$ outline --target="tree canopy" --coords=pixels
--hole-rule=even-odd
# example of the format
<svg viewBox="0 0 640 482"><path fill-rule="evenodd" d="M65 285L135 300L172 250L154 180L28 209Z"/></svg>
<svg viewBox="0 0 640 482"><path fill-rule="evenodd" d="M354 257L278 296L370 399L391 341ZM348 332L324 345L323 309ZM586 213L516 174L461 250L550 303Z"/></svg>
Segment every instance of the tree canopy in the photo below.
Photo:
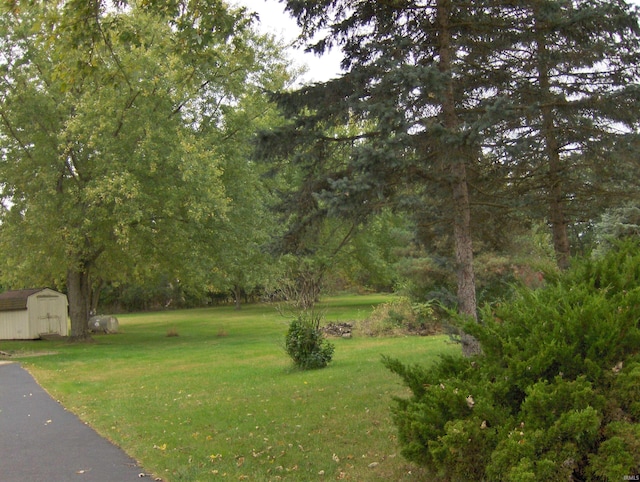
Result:
<svg viewBox="0 0 640 482"><path fill-rule="evenodd" d="M575 227L582 241L603 212L637 196L639 28L637 11L622 0L555 0L456 2L449 0L287 0L282 2L302 28L301 44L316 53L340 49L344 74L335 79L290 90L288 66L278 43L255 32L251 14L219 0L83 2L72 0L56 2L0 2L0 243L3 252L0 281L6 287L53 284L68 289L74 337L85 337L85 317L105 281L151 285L158 280L186 291L231 290L236 295L268 282L275 251L314 278L332 272L389 285L427 265L455 291L459 312L474 319L477 313L476 277L483 278L488 252L512 249L530 227L549 225L558 265L566 268L571 254L570 227ZM389 272L390 263L398 262L397 241L402 240L409 257ZM463 339L468 354L477 348L472 339ZM258 131L258 149L254 153L250 139Z"/></svg>
<svg viewBox="0 0 640 482"><path fill-rule="evenodd" d="M42 282L43 275L67 285L74 338L85 337L92 285L98 279L140 274L154 266L177 271L189 266L188 257L215 249L216 231L232 209L223 177L226 163L230 161L229 143L240 142L236 132L245 132L252 115L241 115L249 96L256 95L261 87L278 88L287 78L279 47L250 29L250 19L243 10L232 10L220 1L173 2L44 2L2 2L0 29L0 111L2 148L0 162L0 195L3 204L0 236L6 264L2 277L15 283Z"/></svg>

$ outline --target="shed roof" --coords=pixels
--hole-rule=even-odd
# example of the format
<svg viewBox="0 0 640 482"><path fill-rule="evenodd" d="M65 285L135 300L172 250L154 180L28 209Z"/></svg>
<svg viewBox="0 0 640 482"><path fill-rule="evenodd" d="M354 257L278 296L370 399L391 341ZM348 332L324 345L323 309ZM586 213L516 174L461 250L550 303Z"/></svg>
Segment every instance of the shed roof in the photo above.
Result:
<svg viewBox="0 0 640 482"><path fill-rule="evenodd" d="M27 309L27 301L30 296L44 290L46 288L35 288L33 289L29 289L8 291L0 294L0 311L11 311Z"/></svg>

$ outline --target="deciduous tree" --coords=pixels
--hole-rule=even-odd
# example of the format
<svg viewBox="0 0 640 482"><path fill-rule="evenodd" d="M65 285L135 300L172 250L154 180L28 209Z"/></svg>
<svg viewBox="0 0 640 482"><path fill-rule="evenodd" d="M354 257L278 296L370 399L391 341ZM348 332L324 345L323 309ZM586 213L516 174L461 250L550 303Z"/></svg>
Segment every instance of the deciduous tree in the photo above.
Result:
<svg viewBox="0 0 640 482"><path fill-rule="evenodd" d="M215 230L230 209L223 179L225 143L237 142L227 116L261 79L261 59L257 54L259 41L244 11L233 11L222 1L101 2L72 0L63 2L2 2L0 16L0 134L3 145L0 160L0 196L3 201L1 239L5 261L11 267L2 274L16 285L28 281L27 267L65 284L69 295L72 338L86 338L92 280L99 276L113 280L119 272L142 273L154 266L167 272L182 270L195 255L214 248Z"/></svg>

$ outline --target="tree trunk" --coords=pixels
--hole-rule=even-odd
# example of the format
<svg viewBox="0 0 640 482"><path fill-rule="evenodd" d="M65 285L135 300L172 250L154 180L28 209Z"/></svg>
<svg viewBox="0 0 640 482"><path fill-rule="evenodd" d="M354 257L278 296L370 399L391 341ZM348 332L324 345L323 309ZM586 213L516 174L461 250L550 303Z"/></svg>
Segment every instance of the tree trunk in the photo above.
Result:
<svg viewBox="0 0 640 482"><path fill-rule="evenodd" d="M449 173L451 181L453 208L453 223L457 270L457 295L459 306L459 313L477 321L477 307L473 261L473 249L470 224L471 215L466 170L466 152L463 146L457 145L444 145L442 153L448 153ZM456 112L455 97L451 74L453 53L451 45L451 35L449 27L449 20L451 9L451 0L438 0L437 9L438 20L439 52L440 59L439 68L441 72L449 74L442 101L443 121L444 127L455 135L461 126ZM473 337L463 333L462 340L463 355L469 357L481 352L478 341Z"/></svg>
<svg viewBox="0 0 640 482"><path fill-rule="evenodd" d="M562 269L568 269L570 261L570 245L568 237L564 205L564 199L562 179L562 161L560 155L560 149L554 118L553 97L549 75L547 44L546 34L543 20L536 4L534 8L534 14L536 25L537 64L541 106L541 132L545 147L545 153L548 163L547 182L549 209L549 221L551 225L553 244L558 266Z"/></svg>
<svg viewBox="0 0 640 482"><path fill-rule="evenodd" d="M553 243L557 264L560 269L565 270L570 266L570 245L567 230L567 224L564 211L563 194L562 183L560 173L560 159L557 151L551 154L549 161L549 179L550 183L549 200L549 212Z"/></svg>
<svg viewBox="0 0 640 482"><path fill-rule="evenodd" d="M458 309L459 313L474 320L477 320L477 307L473 249L470 222L471 216L465 164L461 161L452 163L451 170L453 180L452 186L454 209L454 217L453 224L456 256L457 278L457 296L459 305ZM463 333L461 338L463 355L469 357L480 353L481 351L478 341L470 335Z"/></svg>
<svg viewBox="0 0 640 482"><path fill-rule="evenodd" d="M98 308L100 295L102 291L106 284L102 279L100 282L94 285L94 286L90 291L90 303L89 305L90 307L89 316L98 314Z"/></svg>
<svg viewBox="0 0 640 482"><path fill-rule="evenodd" d="M241 301L242 289L239 285L235 285L232 290L232 291L234 298L234 302L235 310L241 310Z"/></svg>
<svg viewBox="0 0 640 482"><path fill-rule="evenodd" d="M70 337L72 341L86 341L91 339L88 329L88 324L90 304L90 290L89 275L87 270L75 269L69 269L67 273L67 290L69 305L69 311L71 322L71 332Z"/></svg>

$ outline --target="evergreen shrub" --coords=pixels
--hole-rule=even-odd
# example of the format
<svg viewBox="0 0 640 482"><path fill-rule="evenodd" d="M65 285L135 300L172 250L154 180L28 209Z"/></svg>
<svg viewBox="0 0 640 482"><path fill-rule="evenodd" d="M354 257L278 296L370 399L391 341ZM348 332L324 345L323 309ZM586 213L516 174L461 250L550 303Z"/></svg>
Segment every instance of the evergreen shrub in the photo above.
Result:
<svg viewBox="0 0 640 482"><path fill-rule="evenodd" d="M571 270L546 281L537 291L519 286L513 300L482 310L479 323L468 324L465 329L480 341L484 353L471 359L456 357L443 358L433 367L407 366L397 360L385 358L386 366L401 377L412 393L412 397L396 399L393 414L404 456L428 469L434 480L519 481L608 481L633 480L640 475L640 243L627 241L603 256L577 262Z"/></svg>
<svg viewBox="0 0 640 482"><path fill-rule="evenodd" d="M334 349L334 345L327 340L320 329L320 317L312 312L301 312L291 321L285 340L285 346L287 353L298 368L306 370L326 367L333 357Z"/></svg>

